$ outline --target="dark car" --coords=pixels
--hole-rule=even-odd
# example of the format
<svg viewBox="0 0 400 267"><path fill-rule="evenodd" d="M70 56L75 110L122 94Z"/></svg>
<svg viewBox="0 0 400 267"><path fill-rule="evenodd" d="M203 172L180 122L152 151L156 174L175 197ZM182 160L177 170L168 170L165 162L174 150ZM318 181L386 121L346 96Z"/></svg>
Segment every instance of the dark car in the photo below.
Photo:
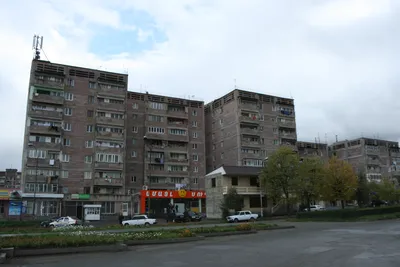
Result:
<svg viewBox="0 0 400 267"><path fill-rule="evenodd" d="M374 207L387 206L388 204L388 202L387 201L379 200L372 200L370 204L369 203L369 207Z"/></svg>
<svg viewBox="0 0 400 267"><path fill-rule="evenodd" d="M48 218L50 219L41 222L40 225L42 227L49 227L51 222L53 222L59 219L61 217L54 217L52 218Z"/></svg>
<svg viewBox="0 0 400 267"><path fill-rule="evenodd" d="M200 214L190 211L187 212L183 213L177 213L176 212L174 221L178 223L185 222L198 222L202 220L202 216Z"/></svg>

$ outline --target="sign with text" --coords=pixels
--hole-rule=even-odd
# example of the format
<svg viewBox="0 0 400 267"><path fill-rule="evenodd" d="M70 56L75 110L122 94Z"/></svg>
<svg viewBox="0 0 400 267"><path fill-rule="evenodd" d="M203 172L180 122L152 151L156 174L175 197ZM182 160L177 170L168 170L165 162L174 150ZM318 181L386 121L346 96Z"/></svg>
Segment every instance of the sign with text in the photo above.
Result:
<svg viewBox="0 0 400 267"><path fill-rule="evenodd" d="M197 190L193 191L185 190L182 189L177 191L175 190L142 190L141 192L141 196L147 198L171 198L176 199L183 198L190 199L192 198L197 199L202 198L206 198L206 192L202 190Z"/></svg>

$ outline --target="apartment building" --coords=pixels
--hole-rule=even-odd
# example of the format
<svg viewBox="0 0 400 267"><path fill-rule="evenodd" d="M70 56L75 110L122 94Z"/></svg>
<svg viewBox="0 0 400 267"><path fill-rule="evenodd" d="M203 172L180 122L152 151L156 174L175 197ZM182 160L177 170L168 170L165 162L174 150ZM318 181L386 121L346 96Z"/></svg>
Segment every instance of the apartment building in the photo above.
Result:
<svg viewBox="0 0 400 267"><path fill-rule="evenodd" d="M113 73L97 70L52 63L36 59L32 61L27 105L23 155L22 164L22 183L24 192L33 194L35 199L39 199L35 209L35 215L54 214L82 215L82 205L91 203L102 204L102 215L118 213L122 204L131 200L125 193L125 172L124 168L125 150L125 113L128 78L126 74ZM33 213L33 203L29 198L27 209L28 213ZM62 200L62 205L57 205Z"/></svg>
<svg viewBox="0 0 400 267"><path fill-rule="evenodd" d="M21 172L17 172L19 171L16 169L7 169L4 171L0 171L0 188L17 189L21 188L20 187L21 181Z"/></svg>
<svg viewBox="0 0 400 267"><path fill-rule="evenodd" d="M126 185L129 191L139 196L142 200L146 197L143 189L150 190L163 194L169 194L169 190L173 190L177 187L181 187L188 191L196 191L204 189L205 163L204 102L200 101L182 99L165 96L161 96L144 93L128 92L127 97L126 160L127 166L125 172L127 179ZM162 210L162 205L167 206L161 203L158 211ZM159 205L154 203L152 207Z"/></svg>
<svg viewBox="0 0 400 267"><path fill-rule="evenodd" d="M263 166L265 157L269 155L281 145L285 145L292 146L295 150L297 140L295 114L294 100L280 97L235 89L231 92L220 98L213 101L205 106L206 140L206 167L208 173L223 165L236 166L249 166L258 167Z"/></svg>
<svg viewBox="0 0 400 267"><path fill-rule="evenodd" d="M312 142L298 141L296 145L298 153L301 158L308 157L320 157L323 161L327 162L329 159L328 149L328 145L323 143Z"/></svg>
<svg viewBox="0 0 400 267"><path fill-rule="evenodd" d="M364 172L368 180L377 182L381 181L382 177L394 178L398 180L400 179L400 151L398 142L367 138L360 138L352 140L348 140L337 142L329 146L329 153L338 157L338 158L349 162L357 173Z"/></svg>

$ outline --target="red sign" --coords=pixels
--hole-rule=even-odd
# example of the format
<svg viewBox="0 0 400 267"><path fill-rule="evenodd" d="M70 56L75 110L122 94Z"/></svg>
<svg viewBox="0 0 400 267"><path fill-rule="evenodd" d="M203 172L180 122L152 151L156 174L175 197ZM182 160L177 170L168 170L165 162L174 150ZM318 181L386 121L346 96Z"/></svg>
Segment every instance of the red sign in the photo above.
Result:
<svg viewBox="0 0 400 267"><path fill-rule="evenodd" d="M206 192L202 190L189 191L185 190L142 190L141 192L141 196L147 198L169 198L178 199L182 198L191 199L191 198L198 199L202 199L206 198Z"/></svg>

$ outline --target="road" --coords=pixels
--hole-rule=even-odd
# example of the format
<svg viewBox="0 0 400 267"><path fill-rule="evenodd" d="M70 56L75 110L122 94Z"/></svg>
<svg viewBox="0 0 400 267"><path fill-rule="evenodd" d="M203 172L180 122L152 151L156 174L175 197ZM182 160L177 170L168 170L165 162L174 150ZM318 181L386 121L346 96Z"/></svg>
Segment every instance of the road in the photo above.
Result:
<svg viewBox="0 0 400 267"><path fill-rule="evenodd" d="M185 266L198 267L210 266L227 267L237 266L270 267L296 267L300 266L325 267L398 267L400 260L400 221L382 221L378 222L336 223L290 223L296 225L296 229L288 230L266 231L253 235L210 238L202 241L181 244L132 247L130 251L115 253L83 254L15 259L12 263L4 266L37 267L65 267L76 266L95 267L124 266L146 267L150 266L173 267Z"/></svg>

